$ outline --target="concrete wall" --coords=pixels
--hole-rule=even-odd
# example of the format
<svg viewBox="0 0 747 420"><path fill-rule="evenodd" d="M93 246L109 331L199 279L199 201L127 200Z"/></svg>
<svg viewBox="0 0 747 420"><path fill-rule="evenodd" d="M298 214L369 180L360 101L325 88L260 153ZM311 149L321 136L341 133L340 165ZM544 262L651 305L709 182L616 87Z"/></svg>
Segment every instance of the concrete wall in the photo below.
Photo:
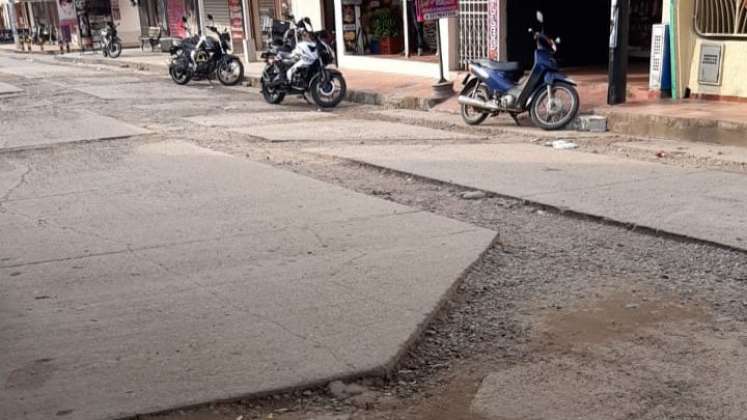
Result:
<svg viewBox="0 0 747 420"><path fill-rule="evenodd" d="M693 60L696 37L693 28L694 4L695 0L679 0L676 4L676 8L674 12L674 22L669 23L675 27L676 57L676 67L675 72L677 90L676 93L676 98L682 98L689 84L692 60Z"/></svg>
<svg viewBox="0 0 747 420"><path fill-rule="evenodd" d="M677 44L677 64L678 92L680 97L685 93L685 89L689 88L691 93L697 95L710 95L726 97L740 97L747 98L747 48L747 40L714 40L702 38L695 33L693 24L694 8L694 0L679 0L676 5L675 15L677 32L676 40ZM722 68L722 82L720 86L705 85L698 83L700 50L703 43L724 45ZM666 18L668 8L664 8ZM664 1L665 7L669 1Z"/></svg>
<svg viewBox="0 0 747 420"><path fill-rule="evenodd" d="M139 38L141 32L138 7L131 4L129 0L111 0L119 2L120 15L121 19L114 22L119 24L118 32L124 47L132 47L139 46Z"/></svg>
<svg viewBox="0 0 747 420"><path fill-rule="evenodd" d="M695 41L688 86L693 94L725 96L726 97L740 97L747 98L747 40L735 40L725 41L704 39L697 37ZM700 47L703 43L723 45L722 82L720 86L705 85L698 83Z"/></svg>

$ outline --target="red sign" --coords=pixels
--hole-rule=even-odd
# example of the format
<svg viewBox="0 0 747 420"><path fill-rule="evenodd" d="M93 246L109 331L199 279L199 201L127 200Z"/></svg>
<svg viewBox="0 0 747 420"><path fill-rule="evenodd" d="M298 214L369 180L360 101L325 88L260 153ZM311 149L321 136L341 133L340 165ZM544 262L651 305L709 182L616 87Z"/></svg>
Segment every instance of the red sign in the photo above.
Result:
<svg viewBox="0 0 747 420"><path fill-rule="evenodd" d="M488 0L488 13L487 17L488 25L488 58L492 60L498 60L499 38L499 9L498 0Z"/></svg>
<svg viewBox="0 0 747 420"><path fill-rule="evenodd" d="M187 34L184 28L182 19L185 15L185 7L184 0L168 0L167 6L168 16L167 16L170 35L182 38L186 38Z"/></svg>
<svg viewBox="0 0 747 420"><path fill-rule="evenodd" d="M417 17L418 21L436 20L442 18L457 16L459 12L459 0L416 0Z"/></svg>
<svg viewBox="0 0 747 420"><path fill-rule="evenodd" d="M228 0L229 13L230 17L230 28L232 35L232 39L240 40L244 38L243 17L241 2L240 0Z"/></svg>

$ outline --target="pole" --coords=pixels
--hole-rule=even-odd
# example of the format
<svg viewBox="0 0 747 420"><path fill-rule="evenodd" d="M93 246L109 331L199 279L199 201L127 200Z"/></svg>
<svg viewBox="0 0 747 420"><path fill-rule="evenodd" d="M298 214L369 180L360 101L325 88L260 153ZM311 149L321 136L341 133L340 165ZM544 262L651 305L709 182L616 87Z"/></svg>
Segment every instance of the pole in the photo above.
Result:
<svg viewBox="0 0 747 420"><path fill-rule="evenodd" d="M20 38L18 33L17 24L17 17L15 9L15 5L12 0L9 0L6 4L10 22L10 25L14 41L15 46L16 50L20 48Z"/></svg>
<svg viewBox="0 0 747 420"><path fill-rule="evenodd" d="M626 101L627 83L628 59L629 24L630 12L630 0L612 0L611 15L610 48L608 98L608 105L622 104Z"/></svg>
<svg viewBox="0 0 747 420"><path fill-rule="evenodd" d="M440 78L438 82L440 84L446 83L447 81L444 76L444 69L443 58L444 56L441 43L441 19L437 19L437 46L439 58L439 62Z"/></svg>

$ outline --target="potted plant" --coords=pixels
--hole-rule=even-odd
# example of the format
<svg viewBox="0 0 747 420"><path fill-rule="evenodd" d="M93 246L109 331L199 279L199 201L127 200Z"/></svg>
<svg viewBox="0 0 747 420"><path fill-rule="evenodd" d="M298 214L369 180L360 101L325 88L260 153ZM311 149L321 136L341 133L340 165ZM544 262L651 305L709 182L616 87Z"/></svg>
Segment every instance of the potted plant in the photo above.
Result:
<svg viewBox="0 0 747 420"><path fill-rule="evenodd" d="M401 53L403 46L403 41L399 29L397 20L388 8L382 8L375 11L372 17L371 23L373 28L372 33L374 38L378 40L378 47L380 54L391 55Z"/></svg>

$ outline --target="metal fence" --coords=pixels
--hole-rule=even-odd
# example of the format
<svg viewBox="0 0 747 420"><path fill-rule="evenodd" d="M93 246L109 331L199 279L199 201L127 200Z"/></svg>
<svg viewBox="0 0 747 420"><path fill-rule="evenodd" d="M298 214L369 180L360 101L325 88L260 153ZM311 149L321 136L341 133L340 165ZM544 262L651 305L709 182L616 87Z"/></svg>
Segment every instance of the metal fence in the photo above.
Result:
<svg viewBox="0 0 747 420"><path fill-rule="evenodd" d="M471 60L486 58L488 54L488 0L460 0L459 29L459 44L460 62L461 68L466 68Z"/></svg>
<svg viewBox="0 0 747 420"><path fill-rule="evenodd" d="M696 32L703 37L728 38L736 38L747 39L747 0L697 0L695 9L694 24Z"/></svg>

